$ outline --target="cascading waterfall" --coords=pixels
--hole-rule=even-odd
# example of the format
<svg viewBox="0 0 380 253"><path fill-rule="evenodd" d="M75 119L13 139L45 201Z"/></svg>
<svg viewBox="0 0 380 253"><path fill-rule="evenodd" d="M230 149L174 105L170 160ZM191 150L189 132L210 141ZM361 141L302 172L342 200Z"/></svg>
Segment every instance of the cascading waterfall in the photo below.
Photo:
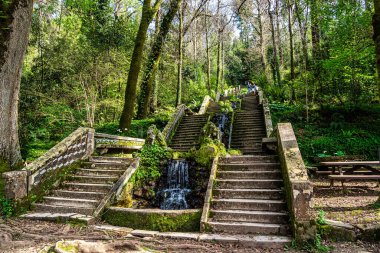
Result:
<svg viewBox="0 0 380 253"><path fill-rule="evenodd" d="M228 118L229 119L227 114L223 113L224 114L218 114L217 117L217 121L218 127L222 134L223 135L227 126L226 126L228 122Z"/></svg>
<svg viewBox="0 0 380 253"><path fill-rule="evenodd" d="M164 199L160 206L161 209L168 210L174 210L187 209L188 205L186 199L186 195L192 191L188 189L189 183L189 176L188 172L189 166L188 162L185 160L171 160L168 165L167 170L167 188L162 191L163 197Z"/></svg>

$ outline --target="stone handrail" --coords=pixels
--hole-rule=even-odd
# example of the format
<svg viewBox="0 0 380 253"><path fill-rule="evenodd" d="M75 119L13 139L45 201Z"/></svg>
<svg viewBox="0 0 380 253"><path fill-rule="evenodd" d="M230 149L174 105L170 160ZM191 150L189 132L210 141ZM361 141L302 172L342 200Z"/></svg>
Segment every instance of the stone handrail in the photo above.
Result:
<svg viewBox="0 0 380 253"><path fill-rule="evenodd" d="M201 232L207 232L207 223L210 209L213 192L214 181L215 181L216 176L219 157L215 157L213 161L213 162L208 183L207 190L205 196L204 205L201 218L200 225Z"/></svg>
<svg viewBox="0 0 380 253"><path fill-rule="evenodd" d="M177 107L175 112L172 116L168 123L165 127L162 133L164 135L165 139L166 142L169 143L170 139L172 136L172 135L181 121L182 118L185 114L187 109L186 105L182 104Z"/></svg>
<svg viewBox="0 0 380 253"><path fill-rule="evenodd" d="M133 175L136 171L139 166L139 162L140 162L139 158L135 159L134 159L130 166L128 168L114 185L105 197L103 198L93 214L94 217L98 217L98 216L112 199L116 199L121 193L123 189Z"/></svg>
<svg viewBox="0 0 380 253"><path fill-rule="evenodd" d="M2 174L6 181L5 192L7 198L11 198L17 200L27 196L29 192L43 181L48 172L55 171L68 166L77 161L89 157L94 150L94 136L95 130L90 128L79 128L43 155L21 170L4 173Z"/></svg>
<svg viewBox="0 0 380 253"><path fill-rule="evenodd" d="M212 100L210 96L208 95L207 94L204 98L203 102L199 111L198 114L203 115L201 114L205 114L209 105Z"/></svg>
<svg viewBox="0 0 380 253"><path fill-rule="evenodd" d="M241 88L240 84L239 86L225 90L224 93L224 94L226 97L232 94L236 95L240 93L241 89Z"/></svg>
<svg viewBox="0 0 380 253"><path fill-rule="evenodd" d="M266 137L268 138L272 135L273 131L273 125L271 117L270 108L269 104L268 99L263 96L263 92L261 92L261 94L259 98L261 101L261 102L263 109L264 119L266 130Z"/></svg>
<svg viewBox="0 0 380 253"><path fill-rule="evenodd" d="M215 102L219 103L218 102L220 101L221 94L219 91L215 96Z"/></svg>
<svg viewBox="0 0 380 253"><path fill-rule="evenodd" d="M141 144L141 146L144 145L145 141L144 139L128 137L123 136L119 136L107 134L99 133L95 133L95 141L97 144L98 140L105 140L113 142L123 141L128 142L132 142Z"/></svg>
<svg viewBox="0 0 380 253"><path fill-rule="evenodd" d="M312 184L309 179L305 165L302 158L294 132L291 123L279 123L277 127L278 154L280 159L284 183L286 198L290 215L294 235L297 240L306 240L314 237L315 231L315 226L313 225L312 218L310 214L312 193L313 191Z"/></svg>

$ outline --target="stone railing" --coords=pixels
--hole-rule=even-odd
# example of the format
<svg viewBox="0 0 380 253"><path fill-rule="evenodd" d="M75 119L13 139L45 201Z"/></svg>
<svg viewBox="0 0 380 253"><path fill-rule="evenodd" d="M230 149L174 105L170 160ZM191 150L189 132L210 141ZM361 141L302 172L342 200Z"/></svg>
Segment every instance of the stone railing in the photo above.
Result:
<svg viewBox="0 0 380 253"><path fill-rule="evenodd" d="M241 86L239 84L239 86L228 89L227 88L224 92L224 96L226 97L230 95L236 95L240 94L241 90Z"/></svg>
<svg viewBox="0 0 380 253"><path fill-rule="evenodd" d="M136 147L136 149L140 148L144 145L145 141L144 139L136 138L121 136L99 133L95 133L95 144L98 145L106 144L115 145L129 145L135 147Z"/></svg>
<svg viewBox="0 0 380 253"><path fill-rule="evenodd" d="M21 199L27 196L30 191L41 183L48 173L59 170L70 165L75 162L90 156L94 150L95 143L94 142L94 129L88 128L79 128L59 143L33 162L21 170L3 173L3 176L6 182L5 189L6 198L11 198L17 200Z"/></svg>
<svg viewBox="0 0 380 253"><path fill-rule="evenodd" d="M273 125L271 117L270 109L268 99L264 97L264 93L261 89L259 92L259 102L262 106L264 116L264 120L266 129L266 137L268 138L272 135L273 131Z"/></svg>
<svg viewBox="0 0 380 253"><path fill-rule="evenodd" d="M218 102L220 101L221 94L219 91L215 96L215 102L219 103Z"/></svg>
<svg viewBox="0 0 380 253"><path fill-rule="evenodd" d="M200 224L200 228L201 232L208 232L207 222L208 222L209 215L213 193L214 182L216 177L217 169L218 165L219 157L215 157L213 161L207 188L205 196L203 209Z"/></svg>
<svg viewBox="0 0 380 253"><path fill-rule="evenodd" d="M279 123L277 127L278 154L280 159L285 189L286 198L291 219L291 223L294 235L297 240L305 240L313 238L315 234L315 227L310 214L312 193L313 191L312 184L308 177L307 170L304 164L298 145L291 123Z"/></svg>
<svg viewBox="0 0 380 253"><path fill-rule="evenodd" d="M116 200L121 194L124 188L130 179L139 167L139 162L140 162L139 158L137 158L133 160L133 161L126 171L123 174L114 185L108 193L100 202L100 203L94 212L93 216L96 217L101 213L108 204Z"/></svg>
<svg viewBox="0 0 380 253"><path fill-rule="evenodd" d="M200 109L198 113L198 114L202 115L200 114L205 114L209 105L212 100L210 96L208 95L206 95L204 99Z"/></svg>
<svg viewBox="0 0 380 253"><path fill-rule="evenodd" d="M172 116L168 123L165 127L162 133L165 139L166 143L169 143L173 133L174 133L176 129L181 121L182 118L185 114L187 109L186 105L182 104L177 107L175 112Z"/></svg>

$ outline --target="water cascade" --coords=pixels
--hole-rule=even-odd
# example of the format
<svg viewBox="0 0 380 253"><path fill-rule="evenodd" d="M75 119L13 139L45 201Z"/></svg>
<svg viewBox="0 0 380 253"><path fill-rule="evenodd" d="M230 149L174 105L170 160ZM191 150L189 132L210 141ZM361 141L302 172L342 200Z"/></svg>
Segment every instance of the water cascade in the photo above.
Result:
<svg viewBox="0 0 380 253"><path fill-rule="evenodd" d="M227 128L228 126L227 124L229 119L227 114L225 113L221 114L219 114L215 117L217 117L216 120L217 125L222 135L225 133L226 126Z"/></svg>
<svg viewBox="0 0 380 253"><path fill-rule="evenodd" d="M189 185L189 172L188 174L189 165L186 160L171 160L168 165L167 170L167 178L166 187L161 193L163 196L163 201L160 206L161 209L168 210L174 210L187 209L188 205L186 199L186 195L192 191L188 189Z"/></svg>

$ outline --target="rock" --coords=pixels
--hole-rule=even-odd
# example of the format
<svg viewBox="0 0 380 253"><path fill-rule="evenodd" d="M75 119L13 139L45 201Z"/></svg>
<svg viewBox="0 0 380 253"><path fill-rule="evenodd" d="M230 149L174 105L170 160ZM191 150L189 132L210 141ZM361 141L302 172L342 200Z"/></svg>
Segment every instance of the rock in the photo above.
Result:
<svg viewBox="0 0 380 253"><path fill-rule="evenodd" d="M345 223L338 221L330 220L326 220L326 224L324 225L319 225L318 229L321 233L322 237L330 241L355 241L357 238L355 227L347 223Z"/></svg>
<svg viewBox="0 0 380 253"><path fill-rule="evenodd" d="M137 189L139 190L136 190L132 193L137 197L142 197L143 195L142 189Z"/></svg>
<svg viewBox="0 0 380 253"><path fill-rule="evenodd" d="M364 241L368 241L373 242L380 241L380 225L371 225L369 226L357 226L361 229L361 233L359 236L360 239Z"/></svg>
<svg viewBox="0 0 380 253"><path fill-rule="evenodd" d="M27 196L28 188L27 177L28 179L28 172L25 170L21 170L19 171L14 171L3 173L2 176L4 178L5 182L5 196L10 199L17 200L15 201L20 200L25 197Z"/></svg>
<svg viewBox="0 0 380 253"><path fill-rule="evenodd" d="M0 242L7 242L12 241L12 235L9 233L1 232L0 235Z"/></svg>
<svg viewBox="0 0 380 253"><path fill-rule="evenodd" d="M112 252L112 250L111 246L104 244L100 242L88 242L80 240L75 240L73 241L63 241L57 242L54 249L56 253L103 253Z"/></svg>

